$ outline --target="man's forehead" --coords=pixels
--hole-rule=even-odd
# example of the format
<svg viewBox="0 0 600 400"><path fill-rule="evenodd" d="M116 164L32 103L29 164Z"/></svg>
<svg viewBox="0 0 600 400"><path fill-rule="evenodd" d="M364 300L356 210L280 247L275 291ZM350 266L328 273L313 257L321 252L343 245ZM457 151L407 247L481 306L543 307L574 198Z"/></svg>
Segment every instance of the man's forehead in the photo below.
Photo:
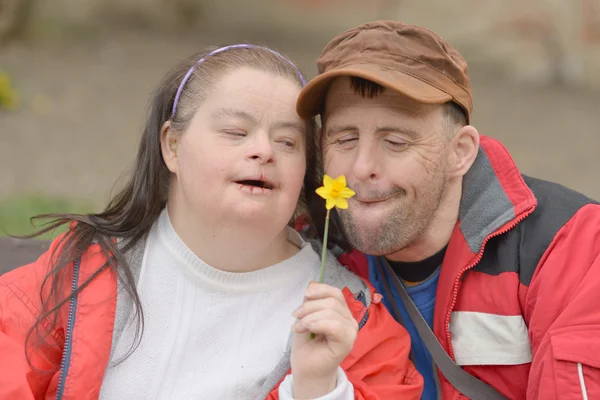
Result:
<svg viewBox="0 0 600 400"><path fill-rule="evenodd" d="M354 92L351 86L351 77L347 76L339 76L333 80L327 93L327 98L333 93L341 93L341 94L345 93Z"/></svg>
<svg viewBox="0 0 600 400"><path fill-rule="evenodd" d="M368 108L374 107L389 108L403 114L409 114L417 116L432 110L432 106L420 103L406 96L387 88L372 98L367 97L362 95L351 86L351 78L347 76L343 76L335 79L332 83L326 95L324 114L354 106Z"/></svg>

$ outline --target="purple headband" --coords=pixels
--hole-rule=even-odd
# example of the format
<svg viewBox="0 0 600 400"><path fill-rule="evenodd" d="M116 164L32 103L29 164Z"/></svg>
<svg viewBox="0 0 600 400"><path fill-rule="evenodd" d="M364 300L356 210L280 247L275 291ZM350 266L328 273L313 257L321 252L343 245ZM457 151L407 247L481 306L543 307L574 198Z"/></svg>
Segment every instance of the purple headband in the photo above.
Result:
<svg viewBox="0 0 600 400"><path fill-rule="evenodd" d="M290 63L295 69L301 82L302 86L306 86L306 82L297 66L288 59L274 50L261 46L250 44L238 44L221 47L209 53L197 61L187 72L177 90L173 105L171 118L174 118L181 93L186 83L189 79L195 68L195 67L203 62L209 57L222 52L230 49L241 48L253 48L262 49L268 51L277 56Z"/></svg>

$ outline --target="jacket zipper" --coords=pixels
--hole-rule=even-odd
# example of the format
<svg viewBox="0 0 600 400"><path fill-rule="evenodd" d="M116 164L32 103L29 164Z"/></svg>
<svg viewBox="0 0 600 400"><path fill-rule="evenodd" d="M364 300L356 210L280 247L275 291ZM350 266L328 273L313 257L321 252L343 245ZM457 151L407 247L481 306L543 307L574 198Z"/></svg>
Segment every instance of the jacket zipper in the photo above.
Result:
<svg viewBox="0 0 600 400"><path fill-rule="evenodd" d="M477 265L483 256L486 243L492 238L503 234L509 231L534 211L536 207L533 207L522 214L518 218L514 219L512 223L501 230L497 231L486 237L482 244L479 252L474 260L468 265L460 271L454 283L451 306L446 317L445 324L447 339L447 343L450 357L455 360L454 352L451 343L451 339L449 327L452 312L456 303L460 281L465 272Z"/></svg>
<svg viewBox="0 0 600 400"><path fill-rule="evenodd" d="M80 260L76 260L74 264L74 268L71 293L73 296L70 301L69 311L67 325L67 330L65 336L65 341L63 349L61 364L60 368L61 374L58 383L56 400L62 400L64 393L67 375L69 370L72 347L72 335L74 327L76 309L77 305L77 295L73 295L77 291L80 265Z"/></svg>

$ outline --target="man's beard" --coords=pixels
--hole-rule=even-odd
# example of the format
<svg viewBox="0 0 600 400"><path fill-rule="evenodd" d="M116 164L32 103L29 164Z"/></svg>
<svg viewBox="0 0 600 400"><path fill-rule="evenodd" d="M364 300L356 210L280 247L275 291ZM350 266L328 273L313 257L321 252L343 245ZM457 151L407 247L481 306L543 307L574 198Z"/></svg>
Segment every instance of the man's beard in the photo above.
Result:
<svg viewBox="0 0 600 400"><path fill-rule="evenodd" d="M437 171L434 177L423 186L423 190L417 194L417 198L408 203L408 199L405 191L399 188L395 188L396 195L388 201L394 201L396 206L383 221L373 223L367 220L360 221L353 217L351 204L349 209L339 212L342 227L347 239L353 247L364 253L372 255L388 255L409 247L420 240L425 234L442 202L447 186L445 175L442 171Z"/></svg>

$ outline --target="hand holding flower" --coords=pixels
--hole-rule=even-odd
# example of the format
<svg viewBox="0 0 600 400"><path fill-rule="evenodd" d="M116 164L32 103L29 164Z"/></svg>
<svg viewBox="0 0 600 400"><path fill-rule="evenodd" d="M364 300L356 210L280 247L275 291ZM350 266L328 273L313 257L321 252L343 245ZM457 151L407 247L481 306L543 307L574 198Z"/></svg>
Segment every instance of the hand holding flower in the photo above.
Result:
<svg viewBox="0 0 600 400"><path fill-rule="evenodd" d="M351 351L354 345L358 332L358 325L347 305L341 289L315 282L311 282L305 293L305 303L293 313L297 320L294 329L296 333L292 349L291 361L293 380L294 398L302 399L319 397L331 392L336 387L338 367ZM316 335L314 339L309 336L308 331Z"/></svg>

